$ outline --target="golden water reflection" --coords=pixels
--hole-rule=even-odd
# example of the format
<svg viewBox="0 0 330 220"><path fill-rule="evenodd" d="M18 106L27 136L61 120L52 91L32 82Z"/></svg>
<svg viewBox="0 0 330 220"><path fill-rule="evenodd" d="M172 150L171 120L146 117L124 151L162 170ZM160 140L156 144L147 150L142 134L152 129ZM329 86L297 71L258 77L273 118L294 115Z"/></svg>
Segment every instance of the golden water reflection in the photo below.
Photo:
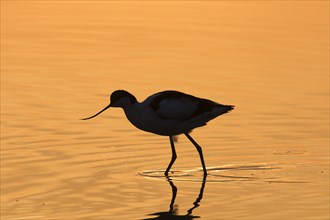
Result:
<svg viewBox="0 0 330 220"><path fill-rule="evenodd" d="M178 205L175 205L175 201L177 194L178 190L173 181L171 178L167 177L168 182L171 187L172 192L172 196L168 211L162 212L158 212L150 214L149 215L153 216L157 216L153 218L147 218L144 220L169 219L184 219L188 220L191 219L200 218L200 216L195 216L192 214L193 210L200 206L200 203L203 197L204 190L207 178L205 175L203 179L201 182L201 186L199 194L197 198L193 203L193 206L189 209L187 210L187 214L185 215L179 215L178 212Z"/></svg>
<svg viewBox="0 0 330 220"><path fill-rule="evenodd" d="M167 137L161 137L137 130L127 120L120 109L111 109L89 122L78 120L107 105L112 91L123 88L135 95L140 102L155 92L171 89L235 106L235 110L212 121L208 125L193 132L194 139L202 146L206 166L210 173L200 206L194 209L191 216L199 216L203 219L238 219L242 220L287 219L329 219L329 1L166 1L1 1L1 219L144 219L147 214L165 210L169 206L171 195L170 182L164 182L163 172L171 158L171 149ZM198 153L185 137L179 137L177 148L178 157L173 167L172 181L178 189L176 204L180 205L177 215L186 215L186 211L191 209L200 189L202 175ZM156 175L162 175L160 182Z"/></svg>

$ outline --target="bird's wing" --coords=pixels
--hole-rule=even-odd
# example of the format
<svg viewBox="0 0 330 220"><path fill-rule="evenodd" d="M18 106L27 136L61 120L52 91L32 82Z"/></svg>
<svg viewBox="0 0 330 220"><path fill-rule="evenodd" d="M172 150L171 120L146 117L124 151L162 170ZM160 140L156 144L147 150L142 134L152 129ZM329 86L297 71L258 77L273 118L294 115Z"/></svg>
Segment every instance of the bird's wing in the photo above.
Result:
<svg viewBox="0 0 330 220"><path fill-rule="evenodd" d="M198 98L190 95L175 91L165 91L155 95L151 101L149 105L160 118L167 119L178 120L182 121L188 119L194 115L197 111L199 107L199 102Z"/></svg>
<svg viewBox="0 0 330 220"><path fill-rule="evenodd" d="M195 118L199 116L206 116L205 120L209 120L230 111L235 107L230 105L223 105L212 101L207 99L200 98L180 92L176 91L165 91L156 94L150 97L146 100L148 104L159 117L163 119L175 120L182 121L189 120Z"/></svg>

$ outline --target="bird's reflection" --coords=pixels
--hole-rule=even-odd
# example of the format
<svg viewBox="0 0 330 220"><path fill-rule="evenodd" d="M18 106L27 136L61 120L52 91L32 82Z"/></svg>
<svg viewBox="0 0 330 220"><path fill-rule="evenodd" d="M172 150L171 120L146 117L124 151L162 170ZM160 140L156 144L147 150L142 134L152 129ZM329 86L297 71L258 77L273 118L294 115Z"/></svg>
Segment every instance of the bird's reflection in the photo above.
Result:
<svg viewBox="0 0 330 220"><path fill-rule="evenodd" d="M187 214L183 215L179 215L177 206L174 205L177 193L177 188L169 177L167 177L167 180L171 187L172 191L172 198L169 207L169 211L159 212L149 214L149 216L155 216L155 217L143 219L144 220L188 220L197 218L201 218L200 216L196 216L192 215L193 210L201 205L199 205L199 204L201 200L202 199L206 181L206 175L203 179L201 186L199 195L193 203L193 207L188 210L187 209Z"/></svg>

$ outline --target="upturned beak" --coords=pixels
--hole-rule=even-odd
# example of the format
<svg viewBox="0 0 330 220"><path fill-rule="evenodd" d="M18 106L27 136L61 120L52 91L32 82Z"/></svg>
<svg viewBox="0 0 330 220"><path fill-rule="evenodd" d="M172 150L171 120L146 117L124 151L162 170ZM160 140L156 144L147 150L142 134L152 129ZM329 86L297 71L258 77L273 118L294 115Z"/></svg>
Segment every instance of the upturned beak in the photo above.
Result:
<svg viewBox="0 0 330 220"><path fill-rule="evenodd" d="M104 111L110 107L111 107L111 103L102 110L96 114L92 116L86 118L80 119L83 120L88 120L95 117L100 114Z"/></svg>

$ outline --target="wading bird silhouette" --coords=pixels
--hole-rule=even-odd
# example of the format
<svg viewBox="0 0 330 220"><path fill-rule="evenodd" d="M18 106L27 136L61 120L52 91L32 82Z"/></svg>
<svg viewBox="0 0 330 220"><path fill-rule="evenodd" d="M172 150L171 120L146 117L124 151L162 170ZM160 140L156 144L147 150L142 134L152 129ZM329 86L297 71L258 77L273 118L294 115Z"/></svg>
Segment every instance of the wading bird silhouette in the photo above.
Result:
<svg viewBox="0 0 330 220"><path fill-rule="evenodd" d="M204 178L207 174L207 170L205 164L201 147L197 143L189 134L194 129L198 127L205 126L207 122L217 117L234 109L234 106L220 104L207 99L199 98L191 95L176 91L165 91L154 94L150 96L142 102L138 102L136 98L129 92L122 90L115 90L110 97L110 104L96 114L90 117L81 120L88 120L98 115L110 107L119 107L123 109L128 120L136 127L144 131L164 136L169 136L172 153L172 158L164 174L167 176L171 168L177 157L174 142L174 137L177 135L184 134L192 143L196 148L199 154L204 173Z"/></svg>

